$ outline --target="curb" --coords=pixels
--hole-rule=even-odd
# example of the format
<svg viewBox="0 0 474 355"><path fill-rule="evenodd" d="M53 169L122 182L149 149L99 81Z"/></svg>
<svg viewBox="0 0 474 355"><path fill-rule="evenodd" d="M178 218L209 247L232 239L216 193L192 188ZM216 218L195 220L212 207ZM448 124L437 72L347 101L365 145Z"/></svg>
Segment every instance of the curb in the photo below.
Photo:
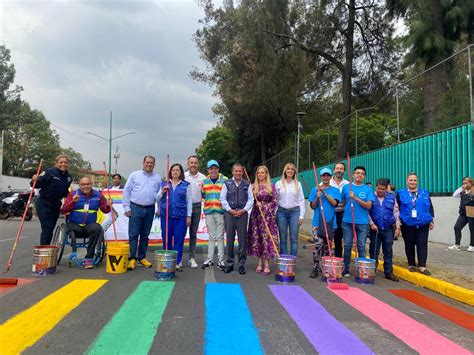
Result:
<svg viewBox="0 0 474 355"><path fill-rule="evenodd" d="M437 279L431 276L427 276L417 272L411 272L407 269L393 264L393 274L406 281L441 294L455 300L474 307L474 291L442 280ZM379 259L378 270L383 271L383 261ZM355 253L352 251L352 257L355 258Z"/></svg>

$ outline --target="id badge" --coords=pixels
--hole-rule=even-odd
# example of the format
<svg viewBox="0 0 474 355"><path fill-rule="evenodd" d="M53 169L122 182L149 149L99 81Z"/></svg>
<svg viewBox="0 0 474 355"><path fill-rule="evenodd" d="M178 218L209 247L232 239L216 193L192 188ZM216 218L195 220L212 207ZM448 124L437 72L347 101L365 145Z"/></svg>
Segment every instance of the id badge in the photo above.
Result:
<svg viewBox="0 0 474 355"><path fill-rule="evenodd" d="M84 212L85 210L87 212L89 209L89 203L85 203L84 206L83 210L84 208Z"/></svg>
<svg viewBox="0 0 474 355"><path fill-rule="evenodd" d="M413 218L417 218L417 211L418 210L414 209L412 211L411 217Z"/></svg>

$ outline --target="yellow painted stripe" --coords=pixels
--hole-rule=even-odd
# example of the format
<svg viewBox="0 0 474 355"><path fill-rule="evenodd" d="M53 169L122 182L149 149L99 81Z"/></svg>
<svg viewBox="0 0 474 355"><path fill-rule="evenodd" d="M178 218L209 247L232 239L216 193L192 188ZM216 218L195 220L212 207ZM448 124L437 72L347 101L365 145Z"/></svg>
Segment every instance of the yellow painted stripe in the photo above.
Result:
<svg viewBox="0 0 474 355"><path fill-rule="evenodd" d="M28 309L11 318L0 326L0 354L18 354L34 344L43 336L56 326L59 322L83 301L103 286L108 280L93 280L77 279L46 297Z"/></svg>
<svg viewBox="0 0 474 355"><path fill-rule="evenodd" d="M393 264L393 274L404 280L427 289L434 291L450 298L474 307L474 291L436 278L432 276L427 276L417 272L411 272L407 269ZM378 270L383 271L383 261L379 259ZM355 258L355 253L352 251L352 257Z"/></svg>

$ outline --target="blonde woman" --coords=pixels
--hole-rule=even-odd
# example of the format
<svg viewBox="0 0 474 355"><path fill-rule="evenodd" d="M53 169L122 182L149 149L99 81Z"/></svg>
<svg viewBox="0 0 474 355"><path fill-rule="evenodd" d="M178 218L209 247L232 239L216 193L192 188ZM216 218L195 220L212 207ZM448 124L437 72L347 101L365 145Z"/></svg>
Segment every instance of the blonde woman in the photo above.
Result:
<svg viewBox="0 0 474 355"><path fill-rule="evenodd" d="M296 167L291 163L287 163L283 170L281 179L275 185L277 193L278 208L276 217L280 238L280 254L288 254L287 241L288 228L289 229L290 245L290 255L297 256L298 244L298 238L299 226L303 223L305 211L305 205L304 196L301 184L298 181Z"/></svg>
<svg viewBox="0 0 474 355"><path fill-rule="evenodd" d="M258 265L256 269L257 274L263 272L264 276L270 274L270 258L276 258L277 253L270 237L276 245L278 245L278 232L276 222L276 210L277 206L275 186L271 184L271 182L268 168L265 166L259 166L256 171L255 181L252 187L253 193L255 197L255 203L250 216L248 232L248 253L249 255L258 257ZM265 222L268 226L271 235L268 235Z"/></svg>

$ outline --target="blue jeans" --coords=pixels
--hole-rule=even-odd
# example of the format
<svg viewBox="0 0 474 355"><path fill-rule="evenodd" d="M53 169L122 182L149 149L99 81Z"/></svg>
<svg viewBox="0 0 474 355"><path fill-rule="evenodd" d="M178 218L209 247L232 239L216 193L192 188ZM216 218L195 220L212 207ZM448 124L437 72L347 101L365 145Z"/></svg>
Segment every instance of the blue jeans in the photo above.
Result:
<svg viewBox="0 0 474 355"><path fill-rule="evenodd" d="M370 241L369 250L370 258L373 259L378 260L378 256L380 251L380 247L382 246L384 263L384 274L389 275L393 273L392 260L393 252L392 248L393 242L393 236L394 234L392 228L384 230L379 230L378 234L371 230L369 236Z"/></svg>
<svg viewBox="0 0 474 355"><path fill-rule="evenodd" d="M298 240L299 224L298 224L300 212L300 208L298 207L290 209L286 209L278 206L276 217L279 232L280 240L280 254L288 254L287 243L287 233L289 227L290 243L290 255L297 256L298 246Z"/></svg>
<svg viewBox="0 0 474 355"><path fill-rule="evenodd" d="M130 249L130 255L129 259L136 259L140 260L146 257L146 255L148 244L148 239L154 218L155 212L154 206L144 207L131 203L130 205L131 211L131 215L129 219L129 226L128 230ZM138 244L138 240L140 240L139 246ZM137 247L138 249L138 257L137 254Z"/></svg>
<svg viewBox="0 0 474 355"><path fill-rule="evenodd" d="M173 250L177 252L177 264L181 264L182 260L183 250L185 237L187 228L186 223L186 218L172 218L170 217L168 221L168 238L166 238L166 219L161 217L161 225L163 245L163 250Z"/></svg>
<svg viewBox="0 0 474 355"><path fill-rule="evenodd" d="M344 262L344 271L345 273L349 271L350 262L351 258L351 251L353 244L353 238L352 223L342 222L343 235L344 241L344 252L343 256ZM366 256L366 251L365 247L368 231L368 224L355 224L355 227L357 239L357 243L358 257L365 258Z"/></svg>

